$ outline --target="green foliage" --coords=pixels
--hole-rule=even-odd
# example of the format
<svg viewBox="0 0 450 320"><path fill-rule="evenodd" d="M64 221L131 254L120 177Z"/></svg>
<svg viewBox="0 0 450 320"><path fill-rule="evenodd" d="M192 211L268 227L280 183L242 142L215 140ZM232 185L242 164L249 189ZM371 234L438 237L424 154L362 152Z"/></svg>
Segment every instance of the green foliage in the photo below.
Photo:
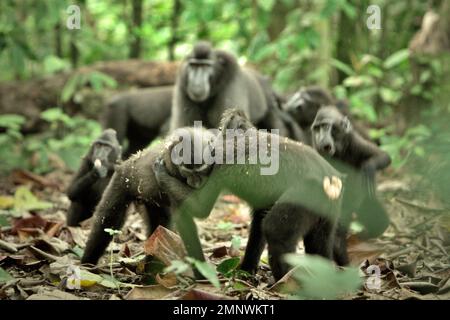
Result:
<svg viewBox="0 0 450 320"><path fill-rule="evenodd" d="M226 277L231 277L234 273L239 265L240 261L240 258L236 257L234 258L230 258L223 261L217 266L217 271Z"/></svg>
<svg viewBox="0 0 450 320"><path fill-rule="evenodd" d="M220 288L220 283L216 273L214 266L207 262L201 261L188 257L185 259L192 264L198 271L201 274L212 284L217 288Z"/></svg>
<svg viewBox="0 0 450 320"><path fill-rule="evenodd" d="M47 209L52 207L52 203L40 200L32 193L28 187L23 186L19 186L15 191L14 200L14 210L19 211L29 211L34 210L32 211Z"/></svg>
<svg viewBox="0 0 450 320"><path fill-rule="evenodd" d="M80 3L83 18L81 30L68 31L65 25L69 0L32 1L25 7L13 1L0 1L0 80L24 79L69 70L71 63L71 42L78 50L80 66L101 60L128 59L130 33L142 36L142 59L167 59L170 46L175 39L175 57L182 58L195 40L209 39L214 45L235 52L243 63L248 61L273 79L276 87L285 91L295 90L301 85L311 84L332 85L337 96L348 100L355 117L371 123L378 123L390 116L413 97L429 103L445 89L442 79L445 75L445 60L426 57L412 61L407 47L417 29L417 18L424 15L428 7L425 1L400 0L395 2L375 0L370 3L380 6L383 13L383 32L365 30L367 1L339 0L299 2L291 0L228 1L208 0L181 1L181 9L174 18L174 1L157 0L143 2L143 23L141 28L131 29L130 3L111 0L87 0ZM4 171L16 167L28 168L40 173L51 170L51 157L56 154L71 168L76 168L89 143L100 131L94 123L65 115L58 108L42 113L42 118L50 124L50 132L24 139L19 131L25 120L19 116L0 115L0 127L7 129L0 136L0 150L4 156L0 170ZM427 153L423 144L429 135L426 130L435 130L425 125L425 129L413 128L399 138L394 128L372 130L373 137L380 137L386 149L394 159L394 166L401 167L411 158ZM60 96L61 102L77 101L77 91L88 85L96 91L117 86L116 81L105 74L94 72L76 74L67 80ZM341 34L341 26L351 25L352 35ZM336 72L346 78L336 85ZM414 64L420 66L420 74L414 74ZM223 229L232 228L231 224L220 224ZM60 37L61 50L57 50L57 37ZM339 41L347 36L352 38L351 42Z"/></svg>
<svg viewBox="0 0 450 320"><path fill-rule="evenodd" d="M184 261L178 260L173 260L172 262L171 260L171 265L165 268L164 271L166 273L175 273L176 275L180 275L190 270L190 264Z"/></svg>
<svg viewBox="0 0 450 320"><path fill-rule="evenodd" d="M209 263L204 261L200 261L190 257L186 257L184 261L176 260L172 261L170 266L164 269L164 273L174 272L178 276L179 276L186 272L192 267L194 268L202 275L212 284L217 288L220 288L220 283L217 275L214 266Z"/></svg>
<svg viewBox="0 0 450 320"><path fill-rule="evenodd" d="M73 98L74 94L82 88L87 85L88 85L98 92L106 88L116 88L117 84L116 80L105 74L97 71L94 71L87 74L78 73L71 77L66 83L63 89L61 94L61 98L62 102L66 102Z"/></svg>
<svg viewBox="0 0 450 320"><path fill-rule="evenodd" d="M298 269L294 271L293 276L300 284L300 289L294 293L299 299L335 299L345 294L354 292L361 286L362 282L357 268L347 268L344 270L337 270L332 262L320 256L309 255L301 256L290 254L286 256L287 262Z"/></svg>
<svg viewBox="0 0 450 320"><path fill-rule="evenodd" d="M379 115L376 111L381 106L385 108L397 105L408 93L408 89L412 80L410 66L408 60L409 55L408 50L404 49L394 53L384 61L372 55L364 55L360 60L355 63L356 67L352 67L338 61L334 61L334 65L349 76L343 81L343 85L335 87L335 94L340 98L345 98L349 100L352 111L355 115L369 122L374 123L378 121Z"/></svg>
<svg viewBox="0 0 450 320"><path fill-rule="evenodd" d="M123 233L122 232L121 230L115 230L110 228L106 228L103 230L111 236L119 235Z"/></svg>
<svg viewBox="0 0 450 320"><path fill-rule="evenodd" d="M82 156L86 153L92 141L100 134L101 130L100 126L97 122L85 119L79 116L71 117L66 114L59 108L55 108L42 111L41 118L48 124L48 128L44 133L29 135L23 138L19 130L26 120L21 116L17 115L0 115L0 127L5 128L6 132L0 134L0 151L2 155L2 162L0 172L5 173L15 168L22 168L31 170L37 173L45 173L51 170L53 166L52 161L52 157L56 156L64 161L67 166L73 170L78 167Z"/></svg>
<svg viewBox="0 0 450 320"><path fill-rule="evenodd" d="M4 283L14 279L7 271L0 267L0 284L4 284Z"/></svg>
<svg viewBox="0 0 450 320"><path fill-rule="evenodd" d="M387 135L380 135L382 145L382 149L389 153L392 159L392 166L395 168L399 168L403 166L414 157L423 157L425 154L425 150L424 145L431 136L431 131L426 125L419 125L408 129L403 136ZM386 131L385 129L380 131Z"/></svg>

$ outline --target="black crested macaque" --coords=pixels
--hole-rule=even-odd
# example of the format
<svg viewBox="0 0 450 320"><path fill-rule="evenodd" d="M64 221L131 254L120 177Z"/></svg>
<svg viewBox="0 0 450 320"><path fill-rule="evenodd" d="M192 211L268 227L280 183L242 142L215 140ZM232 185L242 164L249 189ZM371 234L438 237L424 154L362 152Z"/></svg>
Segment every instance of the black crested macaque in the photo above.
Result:
<svg viewBox="0 0 450 320"><path fill-rule="evenodd" d="M174 217L178 231L184 242L189 256L200 260L204 258L193 217L207 218L219 194L225 190L236 195L248 203L253 210L253 216L247 249L241 265L244 270L253 271L257 268L266 240L268 244L270 265L275 279L279 279L290 269L283 259L284 254L294 252L298 241L303 238L307 253L318 254L331 259L336 254L342 255L346 258L346 247L338 253L334 247L336 224L339 220L341 201L342 175L337 171L312 148L301 143L251 128L243 134L241 128L249 127L249 122L238 119L245 114L239 111L228 110L224 115L221 125L223 133L218 135L214 147L214 165L211 173L203 187L193 191L181 181L167 171L163 159L155 162L154 171L158 182L163 191L168 195L175 208ZM261 153L266 156L269 152L277 170L266 172ZM250 160L259 152L259 161ZM224 159L231 159L235 161L231 164ZM244 158L248 162L240 162ZM228 149L232 144L233 150Z"/></svg>
<svg viewBox="0 0 450 320"><path fill-rule="evenodd" d="M250 120L258 126L263 122L266 129L280 129L283 124L270 114L271 110L269 107L271 92L265 92L267 81L254 70L239 66L235 57L229 53L222 50L213 49L208 42L198 42L194 47L192 53L186 57L178 71L174 92L170 130L193 125L195 121L202 121L202 125L208 128L217 128L223 111L232 107L242 109Z"/></svg>
<svg viewBox="0 0 450 320"><path fill-rule="evenodd" d="M192 154L183 154L185 149L178 150L178 145L193 144L192 151L186 148L187 152L200 152L205 148L209 148L215 137L213 133L201 128L180 128L171 134L162 142L135 154L118 166L95 211L93 225L81 262L95 264L102 255L111 240L111 236L104 231L105 227L120 230L124 222L127 209L131 202L135 202L145 207L144 219L147 225L147 232L149 236L159 225L170 227L170 203L165 193L160 190L154 174L153 167L155 160L161 156L165 161L166 170L186 185L186 190L200 187L210 173L212 166L202 162L192 162ZM178 159L176 163L172 159ZM177 157L173 158L175 153Z"/></svg>
<svg viewBox="0 0 450 320"><path fill-rule="evenodd" d="M126 159L132 154L147 147L149 143L158 136L164 135L168 132L169 126L173 93L173 86L165 86L163 87L158 87L134 90L118 94L107 103L103 120L103 127L108 128L112 128L116 130L119 142L123 144L126 138L128 141L128 146L124 151L124 158Z"/></svg>
<svg viewBox="0 0 450 320"><path fill-rule="evenodd" d="M376 145L360 136L353 128L348 118L340 113L339 110L332 106L328 106L320 109L317 114L311 128L313 141L313 147L329 160L334 167L347 175L347 180L350 191L344 197L344 215L348 215L356 211L358 214L358 220L362 222L365 226L371 226L370 230L366 230L366 237L375 237L382 234L389 224L389 219L385 210L376 197L375 192L375 175L376 171L381 170L389 166L391 162L390 156ZM364 201L360 202L355 201L355 197L361 197L355 193L363 194Z"/></svg>
<svg viewBox="0 0 450 320"><path fill-rule="evenodd" d="M67 195L71 202L67 215L67 226L76 226L82 221L91 217L102 195L114 172L114 167L121 159L121 147L116 136L116 132L112 129L107 129L93 142L87 154L83 159L79 169L75 175L67 191Z"/></svg>
<svg viewBox="0 0 450 320"><path fill-rule="evenodd" d="M310 128L320 108L329 105L335 105L338 109L340 113L348 117L353 124L354 129L363 137L368 140L370 140L370 138L366 131L366 129L354 122L351 117L349 107L346 101L340 100L335 100L332 95L320 86L308 86L299 90L288 99L289 100L282 105L283 110L293 117L300 126L305 136L305 140L308 145L312 145L312 140L310 134Z"/></svg>
<svg viewBox="0 0 450 320"><path fill-rule="evenodd" d="M265 116L258 124L258 128L263 129L279 129L279 136L285 136L297 141L304 142L305 140L305 136L302 130L290 114L281 110L282 103L281 96L274 90L268 77L255 73L255 75L263 90L268 109Z"/></svg>

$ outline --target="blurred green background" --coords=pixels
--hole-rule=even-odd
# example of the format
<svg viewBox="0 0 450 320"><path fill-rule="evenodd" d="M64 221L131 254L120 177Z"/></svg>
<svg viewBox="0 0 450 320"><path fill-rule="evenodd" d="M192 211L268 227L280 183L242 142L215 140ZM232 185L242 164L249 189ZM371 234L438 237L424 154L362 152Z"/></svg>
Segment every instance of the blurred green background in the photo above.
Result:
<svg viewBox="0 0 450 320"><path fill-rule="evenodd" d="M425 175L437 172L436 178L447 178L448 148L449 91L449 54L448 43L437 43L442 47L431 54L427 53L426 42L413 45L425 14L432 10L440 14L439 28L450 33L450 7L447 1L401 0L396 1L380 0L331 0L327 1L267 0L188 0L80 0L76 1L56 0L2 0L0 5L0 84L20 84L30 80L65 72L71 73L78 68L100 61L126 60L132 58L155 61L181 60L196 40L205 39L236 54L241 62L254 66L273 79L274 88L285 94L291 93L303 85L317 84L328 88L339 98L347 99L356 118L371 127L371 136L381 138L383 148L391 154L395 169L411 168ZM55 157L74 169L90 141L101 131L96 119L85 110L68 114L63 104L76 98L78 92L86 85L95 91L118 90L124 86L101 72L93 72L81 77L71 76L60 93L59 103L46 106L39 117L48 125L46 130L24 136L24 116L7 114L0 109L0 134L1 172L6 173L17 166L41 173L49 172L55 168ZM65 23L69 15L67 9L73 3L81 8L81 29L68 31ZM366 23L370 15L366 9L371 5L380 6L381 29L369 30Z"/></svg>

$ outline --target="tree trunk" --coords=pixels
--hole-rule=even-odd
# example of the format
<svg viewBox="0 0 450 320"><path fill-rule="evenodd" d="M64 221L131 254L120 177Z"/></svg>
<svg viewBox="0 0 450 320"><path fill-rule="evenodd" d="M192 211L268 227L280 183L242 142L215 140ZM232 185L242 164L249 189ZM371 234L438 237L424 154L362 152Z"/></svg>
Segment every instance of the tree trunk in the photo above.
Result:
<svg viewBox="0 0 450 320"><path fill-rule="evenodd" d="M142 19L143 15L142 8L142 0L132 0L132 15L131 32L132 38L130 46L130 50L129 57L132 58L139 58L141 54L141 38L140 33L142 25Z"/></svg>
<svg viewBox="0 0 450 320"><path fill-rule="evenodd" d="M62 40L61 23L59 22L57 22L54 28L54 35L55 55L60 58L62 58L63 54L62 49Z"/></svg>
<svg viewBox="0 0 450 320"><path fill-rule="evenodd" d="M178 31L179 17L182 9L180 0L174 0L171 21L171 33L172 35L168 45L168 54L170 62L175 60L175 51L176 43L179 41L178 36Z"/></svg>

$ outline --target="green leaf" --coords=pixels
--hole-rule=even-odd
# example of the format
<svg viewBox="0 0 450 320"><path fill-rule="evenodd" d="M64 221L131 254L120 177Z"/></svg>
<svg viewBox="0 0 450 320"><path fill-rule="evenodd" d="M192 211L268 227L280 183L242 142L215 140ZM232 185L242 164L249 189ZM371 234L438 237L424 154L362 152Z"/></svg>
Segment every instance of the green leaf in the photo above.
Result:
<svg viewBox="0 0 450 320"><path fill-rule="evenodd" d="M117 87L117 83L116 80L109 76L100 72L93 72L88 75L89 82L94 90L96 91L100 91L104 86L108 87L113 88Z"/></svg>
<svg viewBox="0 0 450 320"><path fill-rule="evenodd" d="M9 226L10 224L6 215L0 214L0 227Z"/></svg>
<svg viewBox="0 0 450 320"><path fill-rule="evenodd" d="M273 7L275 3L275 0L259 0L257 1L259 6L260 7L265 11L270 11Z"/></svg>
<svg viewBox="0 0 450 320"><path fill-rule="evenodd" d="M250 289L250 287L241 282L234 282L233 285L233 289L237 291L245 291Z"/></svg>
<svg viewBox="0 0 450 320"><path fill-rule="evenodd" d="M75 93L80 83L82 78L80 74L76 74L70 78L66 83L63 89L61 94L61 98L62 102L68 102L72 97Z"/></svg>
<svg viewBox="0 0 450 320"><path fill-rule="evenodd" d="M398 102L402 95L401 92L397 92L389 88L384 87L380 89L380 94L383 101L389 103L393 103Z"/></svg>
<svg viewBox="0 0 450 320"><path fill-rule="evenodd" d="M2 284L9 281L14 279L7 271L0 267L0 284Z"/></svg>
<svg viewBox="0 0 450 320"><path fill-rule="evenodd" d="M104 287L108 288L113 289L117 288L120 284L117 280L106 274L102 275L95 274L81 268L80 273L80 283L82 287L89 287L95 284L98 284Z"/></svg>
<svg viewBox="0 0 450 320"><path fill-rule="evenodd" d="M115 230L110 228L106 228L103 230L107 233L112 236L117 235L122 233L122 231L120 230Z"/></svg>
<svg viewBox="0 0 450 320"><path fill-rule="evenodd" d="M237 257L233 258L227 259L221 262L217 267L217 271L222 274L226 276L231 272L235 270L238 266L240 262L240 258Z"/></svg>
<svg viewBox="0 0 450 320"><path fill-rule="evenodd" d="M332 59L331 62L332 65L337 69L345 73L346 75L351 76L355 75L355 73L350 66L336 59Z"/></svg>
<svg viewBox="0 0 450 320"><path fill-rule="evenodd" d="M221 221L217 224L217 228L221 230L230 230L234 228L235 228L236 225L234 223L226 221Z"/></svg>
<svg viewBox="0 0 450 320"><path fill-rule="evenodd" d="M300 256L291 254L285 256L287 262L293 266L298 267L293 274L294 278L300 282L301 287L296 293L299 297L309 299L335 299L344 294L353 292L360 288L362 281L360 277L358 268L347 268L344 270L337 270L332 262L322 257L313 255Z"/></svg>
<svg viewBox="0 0 450 320"><path fill-rule="evenodd" d="M190 269L190 265L187 263L183 261L179 260L175 260L171 261L171 263L172 264L164 269L164 273L171 273L173 272L178 275L182 274L186 272Z"/></svg>
<svg viewBox="0 0 450 320"><path fill-rule="evenodd" d="M384 63L384 67L387 69L393 68L394 67L400 64L405 61L409 58L409 49L403 49L401 50L396 52L387 58Z"/></svg>
<svg viewBox="0 0 450 320"><path fill-rule="evenodd" d="M200 261L197 260L189 257L185 258L193 264L198 271L209 281L217 288L220 288L220 283L215 270L214 266L206 262Z"/></svg>
<svg viewBox="0 0 450 320"><path fill-rule="evenodd" d="M359 76L355 75L356 76L351 76L346 78L343 82L344 85L348 87L357 87L365 85L368 86L373 84L373 80L371 77L362 75Z"/></svg>
<svg viewBox="0 0 450 320"><path fill-rule="evenodd" d="M26 120L24 116L13 114L5 114L0 116L0 127L6 128L9 129L9 128L14 129L20 129L20 127L24 124Z"/></svg>
<svg viewBox="0 0 450 320"><path fill-rule="evenodd" d="M83 256L84 252L84 251L80 246L76 245L77 246L74 246L71 250L74 254L80 258Z"/></svg>
<svg viewBox="0 0 450 320"><path fill-rule="evenodd" d="M231 244L231 248L235 250L239 250L241 246L242 239L238 236L234 235L232 237Z"/></svg>
<svg viewBox="0 0 450 320"><path fill-rule="evenodd" d="M17 211L43 210L50 208L53 206L51 202L41 201L28 189L30 188L23 186L19 186L16 190L14 197L14 209Z"/></svg>

